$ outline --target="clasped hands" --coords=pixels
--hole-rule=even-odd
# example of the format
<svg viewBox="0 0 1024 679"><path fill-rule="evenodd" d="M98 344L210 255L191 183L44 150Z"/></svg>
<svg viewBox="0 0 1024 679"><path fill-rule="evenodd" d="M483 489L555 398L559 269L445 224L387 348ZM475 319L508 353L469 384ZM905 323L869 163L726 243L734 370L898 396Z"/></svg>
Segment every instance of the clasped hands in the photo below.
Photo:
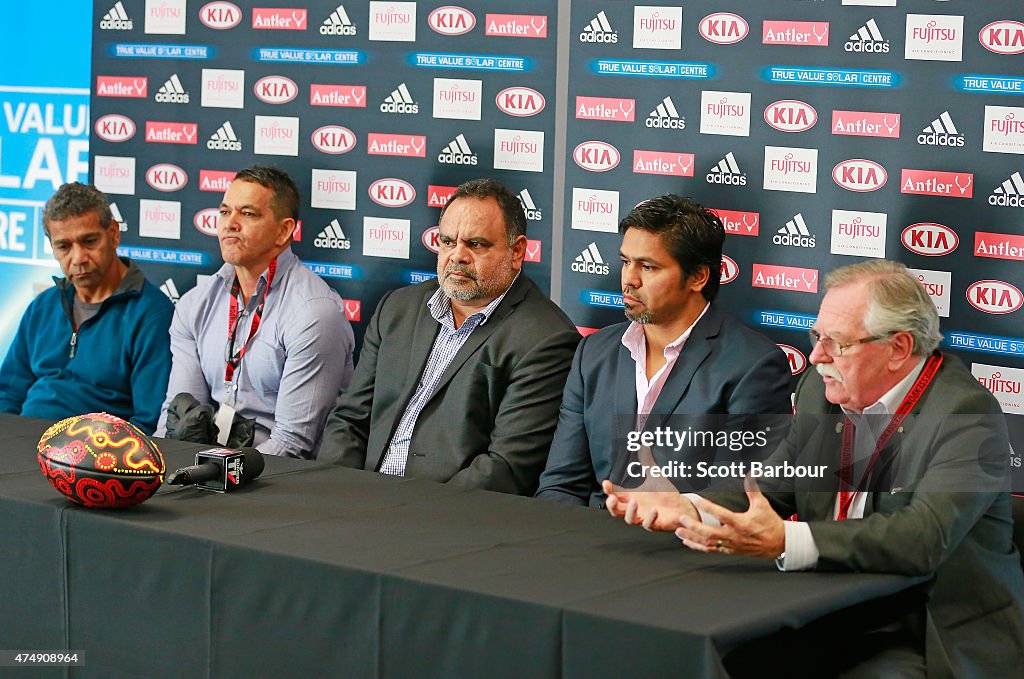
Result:
<svg viewBox="0 0 1024 679"><path fill-rule="evenodd" d="M778 558L785 551L785 531L783 521L772 508L752 477L744 478L744 488L750 505L745 512L734 512L703 498L695 497L693 501L677 492L668 480L648 477L637 489L625 489L614 485L608 480L603 480L602 487L607 496L606 508L612 516L624 519L627 524L640 525L648 531L673 531L685 546L698 551L728 554L739 554L770 558ZM698 510L718 520L718 526L702 522Z"/></svg>

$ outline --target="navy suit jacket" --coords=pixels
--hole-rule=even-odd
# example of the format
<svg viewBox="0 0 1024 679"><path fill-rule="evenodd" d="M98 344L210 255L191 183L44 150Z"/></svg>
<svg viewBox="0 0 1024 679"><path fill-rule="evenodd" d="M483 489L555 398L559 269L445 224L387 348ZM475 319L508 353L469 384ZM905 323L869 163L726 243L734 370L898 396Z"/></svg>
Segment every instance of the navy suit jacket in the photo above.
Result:
<svg viewBox="0 0 1024 679"><path fill-rule="evenodd" d="M638 485L627 477L627 466L632 458L625 451L626 436L633 428L637 411L635 362L620 340L630 323L626 322L605 328L585 338L578 346L563 395L556 432L536 496L571 504L601 506L605 497L598 484L608 477L616 484ZM713 304L695 326L685 344L643 428L649 432L657 426L721 429L726 426L724 415L783 414L781 431L775 427L769 445L784 434L791 410L791 374L785 353L765 336L750 329ZM654 449L654 456L659 465L675 460L695 464L699 459L710 463L722 450L690 447L679 451ZM729 429L745 426L731 417ZM775 446L768 445L765 452L771 452ZM680 490L691 490L704 484Z"/></svg>

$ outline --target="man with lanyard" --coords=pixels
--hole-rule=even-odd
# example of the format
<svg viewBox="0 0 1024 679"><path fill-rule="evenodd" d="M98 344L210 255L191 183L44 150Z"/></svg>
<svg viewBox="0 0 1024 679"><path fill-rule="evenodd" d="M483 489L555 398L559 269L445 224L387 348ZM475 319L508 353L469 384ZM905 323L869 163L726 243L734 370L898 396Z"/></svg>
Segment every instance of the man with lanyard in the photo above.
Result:
<svg viewBox="0 0 1024 679"><path fill-rule="evenodd" d="M438 280L402 288L385 294L368 326L353 383L328 421L320 459L389 475L419 478L510 493L533 494L557 420L558 406L568 367L579 336L571 322L521 270L527 245L525 213L517 197L496 180L480 179L461 184L443 208L439 224Z"/></svg>
<svg viewBox="0 0 1024 679"><path fill-rule="evenodd" d="M716 304L725 234L720 217L691 200L672 194L641 202L620 223L621 285L627 323L614 324L586 337L578 347L563 396L559 422L536 496L568 504L602 506L605 499L598 480L607 478L628 486L638 486L650 464L683 463L693 469L699 461L720 465L730 452L713 445L662 446L633 457L627 454L627 432L652 432L667 428L680 432L694 430L729 434L772 427L774 440L784 434L791 411L791 374L785 354L766 337L744 326ZM707 486L676 478L680 490ZM778 415L773 423L757 414ZM772 450L766 437L764 453Z"/></svg>
<svg viewBox="0 0 1024 679"><path fill-rule="evenodd" d="M43 209L43 226L65 278L53 278L56 286L39 294L26 311L0 371L0 411L53 420L93 411L105 411L126 419L149 434L157 424L170 366L167 333L174 307L130 260L116 257L121 233L105 195L96 188L75 182L62 185Z"/></svg>
<svg viewBox="0 0 1024 679"><path fill-rule="evenodd" d="M935 351L941 337L936 309L921 285L900 263L871 260L834 271L825 279L826 293L812 331L814 372L808 372L797 389L794 422L785 441L765 464L777 467L828 464L824 481L763 480L764 493L749 476L743 492L729 491L692 495L621 491L605 481L609 512L651 530L672 530L689 547L698 551L742 554L776 559L780 570L861 571L933 576L923 591L923 603L897 622L878 620L879 628L864 636L846 639L846 653L823 659L854 676L1012 676L1018 673L1024 638L1024 576L1012 541L1007 429L998 404L955 357Z"/></svg>
<svg viewBox="0 0 1024 679"><path fill-rule="evenodd" d="M353 374L353 333L336 292L301 264L290 248L298 211L299 195L292 178L276 167L254 166L238 172L221 202L217 233L224 264L218 272L184 295L179 301L170 330L173 364L158 435L165 434L169 407L176 394L189 393L201 404L215 406L219 443L226 443L236 416L255 420L253 443L262 453L311 459L316 456L326 416Z"/></svg>

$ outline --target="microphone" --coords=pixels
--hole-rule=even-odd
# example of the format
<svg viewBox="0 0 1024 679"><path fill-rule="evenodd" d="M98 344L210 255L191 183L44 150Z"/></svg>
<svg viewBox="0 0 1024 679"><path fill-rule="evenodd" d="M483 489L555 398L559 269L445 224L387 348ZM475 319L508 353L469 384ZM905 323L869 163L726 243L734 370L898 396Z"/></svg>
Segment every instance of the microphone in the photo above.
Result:
<svg viewBox="0 0 1024 679"><path fill-rule="evenodd" d="M220 492L230 492L255 479L264 471L265 463L262 454L255 448L247 447L242 449L213 448L196 452L195 465L177 470L168 475L166 481L167 485L195 485L199 488Z"/></svg>

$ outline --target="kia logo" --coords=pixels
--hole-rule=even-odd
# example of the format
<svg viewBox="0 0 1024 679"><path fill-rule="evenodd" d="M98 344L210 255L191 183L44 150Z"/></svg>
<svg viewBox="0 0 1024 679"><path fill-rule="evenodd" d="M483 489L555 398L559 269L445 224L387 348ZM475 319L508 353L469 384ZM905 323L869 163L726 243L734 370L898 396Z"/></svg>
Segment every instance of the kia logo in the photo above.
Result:
<svg viewBox="0 0 1024 679"><path fill-rule="evenodd" d="M428 15L428 24L435 32L445 35L454 36L466 34L475 27L476 21L475 16L469 11L461 7L453 6L444 6L436 9Z"/></svg>
<svg viewBox="0 0 1024 679"><path fill-rule="evenodd" d="M230 2L221 1L209 2L201 8L199 12L199 18L202 23L208 27L217 30L224 30L232 28L236 26L240 23L242 16L241 10L237 6Z"/></svg>
<svg viewBox="0 0 1024 679"><path fill-rule="evenodd" d="M779 348L786 354L788 360L792 375L798 375L804 371L807 366L807 360L803 353L794 347L786 344L778 344Z"/></svg>
<svg viewBox="0 0 1024 679"><path fill-rule="evenodd" d="M935 223L917 223L907 227L902 231L901 240L905 248L917 254L925 256L941 256L951 253L957 248L959 241L957 234L951 228Z"/></svg>
<svg viewBox="0 0 1024 679"><path fill-rule="evenodd" d="M153 188L159 191L168 192L176 191L184 187L187 183L187 175L182 168L172 164L161 163L150 167L146 174L147 183Z"/></svg>
<svg viewBox="0 0 1024 679"><path fill-rule="evenodd" d="M97 119L94 128L98 137L105 141L112 142L123 142L133 137L136 131L136 124L129 118L119 114L108 114Z"/></svg>
<svg viewBox="0 0 1024 679"><path fill-rule="evenodd" d="M700 21L699 28L700 35L710 42L722 45L727 45L737 43L743 40L749 34L749 26L743 18L736 14L720 12L706 16Z"/></svg>
<svg viewBox="0 0 1024 679"><path fill-rule="evenodd" d="M210 236L217 236L217 225L219 218L219 209L215 208L207 208L196 213L193 222L195 227L204 234Z"/></svg>
<svg viewBox="0 0 1024 679"><path fill-rule="evenodd" d="M1024 296L1018 288L1006 282L995 280L982 280L974 283L966 290L967 301L978 310L991 314L1007 314L1017 310L1024 304Z"/></svg>
<svg viewBox="0 0 1024 679"><path fill-rule="evenodd" d="M739 272L737 263L731 258L723 254L722 259L720 275L720 284L727 284L737 279Z"/></svg>
<svg viewBox="0 0 1024 679"><path fill-rule="evenodd" d="M422 235L422 242L425 248L436 254L439 253L440 248L439 237L439 226L433 226L426 230Z"/></svg>
<svg viewBox="0 0 1024 679"><path fill-rule="evenodd" d="M285 77L276 75L270 75L262 78L255 83L254 88L254 93L258 99L266 103L275 104L281 104L289 102L296 97L298 90L297 86L295 82Z"/></svg>
<svg viewBox="0 0 1024 679"><path fill-rule="evenodd" d="M979 33L979 40L983 47L992 52L1000 54L1019 54L1024 52L1024 24L1016 21L1003 20L990 23L983 27Z"/></svg>
<svg viewBox="0 0 1024 679"><path fill-rule="evenodd" d="M517 86L507 88L498 93L495 101L498 108L505 113L513 116L522 117L532 116L541 112L545 106L545 99L541 93L530 88Z"/></svg>
<svg viewBox="0 0 1024 679"><path fill-rule="evenodd" d="M800 132L812 128L816 123L818 118L816 110L805 102L793 100L780 100L769 105L764 112L764 120L772 127L783 132Z"/></svg>
<svg viewBox="0 0 1024 679"><path fill-rule="evenodd" d="M603 172L611 170L618 165L620 158L618 150L612 145L602 141L588 141L580 144L575 148L573 155L575 162L584 169L594 172Z"/></svg>
<svg viewBox="0 0 1024 679"><path fill-rule="evenodd" d="M833 169L832 176L837 185L848 190L858 192L871 192L880 188L887 182L887 174L883 166L873 161L865 159L850 159L839 163Z"/></svg>
<svg viewBox="0 0 1024 679"><path fill-rule="evenodd" d="M322 152L335 155L346 153L354 148L356 143L356 137L352 131L347 128L335 125L327 125L317 129L312 133L311 142L315 148Z"/></svg>
<svg viewBox="0 0 1024 679"><path fill-rule="evenodd" d="M373 182L368 189L369 196L375 203L387 207L400 207L408 205L415 200L416 192L414 187L409 183L401 179L393 178L384 178Z"/></svg>

